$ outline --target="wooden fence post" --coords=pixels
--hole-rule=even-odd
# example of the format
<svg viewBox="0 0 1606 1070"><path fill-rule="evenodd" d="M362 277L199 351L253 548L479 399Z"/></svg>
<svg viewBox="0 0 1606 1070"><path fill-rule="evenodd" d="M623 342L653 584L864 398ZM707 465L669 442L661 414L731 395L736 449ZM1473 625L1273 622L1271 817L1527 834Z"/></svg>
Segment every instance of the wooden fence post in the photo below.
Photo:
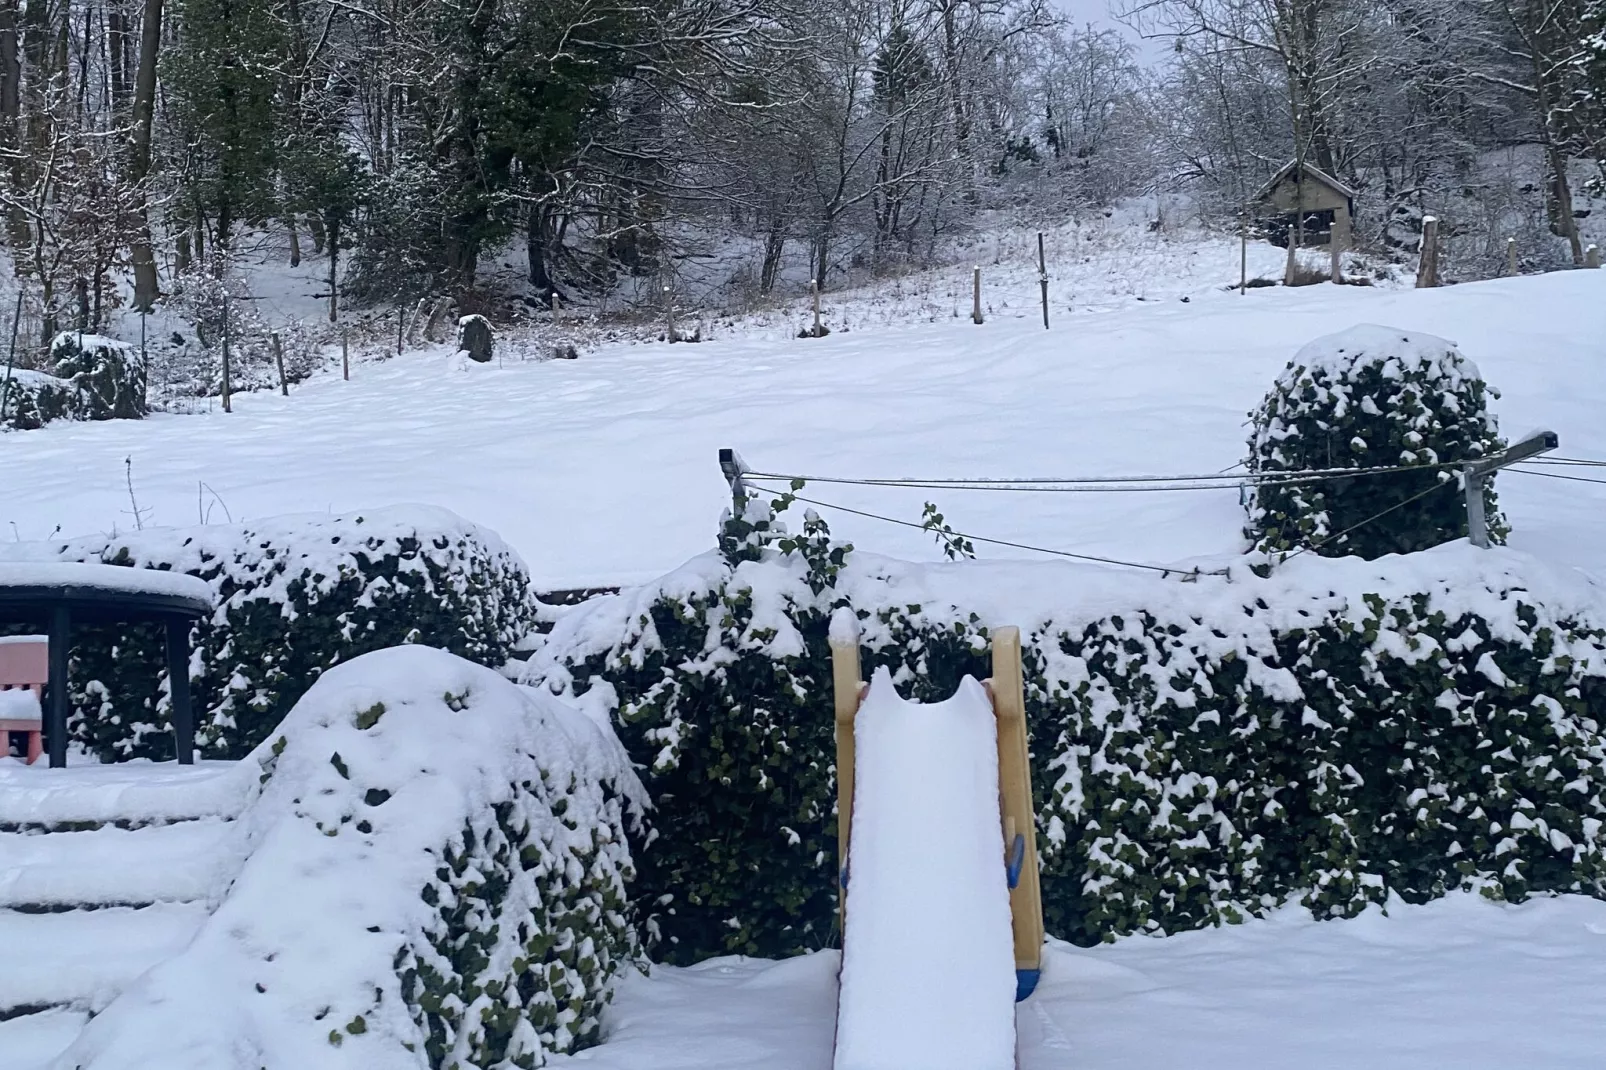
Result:
<svg viewBox="0 0 1606 1070"><path fill-rule="evenodd" d="M1515 278L1519 273L1517 243L1515 237L1508 237L1506 242L1507 274Z"/></svg>
<svg viewBox="0 0 1606 1070"><path fill-rule="evenodd" d="M1297 234L1295 226L1291 224L1287 231L1287 253L1285 267L1284 286L1292 286L1296 275L1298 241Z"/></svg>
<svg viewBox="0 0 1606 1070"><path fill-rule="evenodd" d="M1044 329L1049 329L1049 312L1048 279L1046 271L1046 260L1044 246L1044 232L1037 232L1037 240L1039 259L1039 277L1043 318Z"/></svg>
<svg viewBox="0 0 1606 1070"><path fill-rule="evenodd" d="M1586 267L1598 270L1601 266L1601 255L1599 247L1594 244L1590 244L1586 250Z"/></svg>
<svg viewBox="0 0 1606 1070"><path fill-rule="evenodd" d="M551 295L551 306L553 322L555 326L561 322L561 313L558 292L554 289Z"/></svg>
<svg viewBox="0 0 1606 1070"><path fill-rule="evenodd" d="M1341 257L1342 249L1340 238L1336 227L1329 233L1330 261L1330 271L1332 284L1343 284Z"/></svg>
<svg viewBox="0 0 1606 1070"><path fill-rule="evenodd" d="M675 320L671 288L667 284L663 287L666 321L666 332L665 339L666 343L672 343L676 341L675 330Z"/></svg>
<svg viewBox="0 0 1606 1070"><path fill-rule="evenodd" d="M980 325L984 322L981 301L981 268L977 265L973 270L973 308L972 317L973 323Z"/></svg>
<svg viewBox="0 0 1606 1070"><path fill-rule="evenodd" d="M862 679L858 638L855 627L852 635L833 634L830 639L834 696L836 762L838 795L837 806L839 862L838 873L839 918L845 917L846 891L854 792L855 750L855 718L867 688Z"/></svg>
<svg viewBox="0 0 1606 1070"><path fill-rule="evenodd" d="M348 329L343 326L341 330L341 346L343 378L345 381L349 381L349 346Z"/></svg>
<svg viewBox="0 0 1606 1070"><path fill-rule="evenodd" d="M810 284L811 290L813 317L813 337L818 338L823 336L819 283L817 279L811 279Z"/></svg>
<svg viewBox="0 0 1606 1070"><path fill-rule="evenodd" d="M1044 933L1025 710L1020 630L1015 626L995 628L992 638L992 677L989 684L997 720L998 763L1006 866L1015 865L1015 842L1018 836L1022 844L1017 881L1010 894L1016 968L1018 974L1040 971Z"/></svg>
<svg viewBox="0 0 1606 1070"><path fill-rule="evenodd" d="M1438 286L1438 218L1426 215L1423 219L1423 230L1416 284L1417 288L1430 288Z"/></svg>
<svg viewBox="0 0 1606 1070"><path fill-rule="evenodd" d="M1247 250L1248 216L1247 210L1242 210L1240 214L1240 297L1247 293Z"/></svg>
<svg viewBox="0 0 1606 1070"><path fill-rule="evenodd" d="M281 392L283 396L288 396L288 386L284 367L282 347L280 336L276 331L270 335L270 341L281 386Z"/></svg>
<svg viewBox="0 0 1606 1070"><path fill-rule="evenodd" d="M222 332L222 373L221 377L222 409L226 414L232 412L231 391L230 339L230 321L229 296L225 288L223 293Z"/></svg>

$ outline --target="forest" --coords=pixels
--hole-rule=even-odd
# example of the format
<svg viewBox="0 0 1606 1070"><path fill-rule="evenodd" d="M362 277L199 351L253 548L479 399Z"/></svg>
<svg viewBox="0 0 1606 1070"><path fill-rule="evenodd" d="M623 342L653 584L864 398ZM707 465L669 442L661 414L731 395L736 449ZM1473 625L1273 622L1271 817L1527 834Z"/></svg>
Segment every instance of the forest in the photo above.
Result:
<svg viewBox="0 0 1606 1070"><path fill-rule="evenodd" d="M189 280L225 273L245 234L271 229L288 237L287 259L320 264L328 312L447 295L468 307L488 260L516 254L527 299L572 301L663 272L694 234L740 234L753 250L750 286L760 296L777 290L783 256L796 256L826 290L852 269L874 276L928 263L946 240L996 213L1049 222L1137 196L1180 194L1202 220L1232 228L1263 183L1290 159L1312 164L1358 191L1355 242L1382 250L1413 248L1424 213L1444 216L1462 277L1498 273L1510 235L1540 267L1581 262L1578 220L1606 177L1606 0L1136 0L1111 12L1127 30L1072 23L1046 0L235 0L4 0L0 5L0 153L5 247L44 339L61 329L96 329L117 307L149 308Z"/></svg>

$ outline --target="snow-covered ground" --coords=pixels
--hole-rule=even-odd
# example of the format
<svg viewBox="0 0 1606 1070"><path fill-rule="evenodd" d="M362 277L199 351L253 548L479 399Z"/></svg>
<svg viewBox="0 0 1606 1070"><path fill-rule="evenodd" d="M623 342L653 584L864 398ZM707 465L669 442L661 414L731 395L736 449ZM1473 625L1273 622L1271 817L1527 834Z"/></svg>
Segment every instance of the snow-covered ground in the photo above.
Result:
<svg viewBox="0 0 1606 1070"><path fill-rule="evenodd" d="M827 300L833 334L804 342L798 306L715 323L698 346L619 342L590 349L577 361L531 361L539 339L526 335L496 363L462 369L445 346L357 364L350 383L325 374L291 392L236 397L234 414L175 415L0 435L0 537L27 539L147 526L419 502L444 506L496 530L525 557L541 587L644 581L709 548L727 493L714 456L729 445L760 470L839 476L1088 476L1222 471L1243 458L1246 416L1300 344L1361 322L1452 338L1504 395L1493 407L1512 437L1541 425L1560 433L1563 455L1606 459L1606 272L1578 271L1429 290L1324 286L1227 292L1239 273L1235 242L1140 239L1053 253L1052 329L1043 330L1024 234L986 261L986 324L969 322L969 271L941 272ZM1051 947L1041 988L1017 1017L1023 1070L1053 1067L1596 1067L1606 1046L1606 904L1568 897L1509 907L1458 897L1345 922L1310 923L1292 909L1240 927L1082 949ZM723 960L626 983L603 1047L558 1064L599 1070L821 1070L830 1064L838 958L824 953L784 963ZM915 522L929 496L962 532L1127 560L1176 563L1238 552L1242 511L1234 492L1042 494L891 490L812 482L808 496ZM1552 563L1606 575L1606 485L1509 473L1498 484L1516 545ZM939 555L927 534L825 509L836 533L877 552L919 560ZM82 1026L81 1013L52 1011L0 1023L0 1052L56 1050ZM1250 276L1278 273L1282 251L1252 247ZM1029 551L979 546L982 557L1030 556Z"/></svg>
<svg viewBox="0 0 1606 1070"><path fill-rule="evenodd" d="M416 502L443 505L499 532L526 558L539 585L551 587L643 581L708 548L727 493L715 461L719 447L736 447L755 468L818 476L1071 476L1218 471L1244 457L1245 418L1295 350L1312 338L1367 321L1449 337L1505 395L1494 406L1507 433L1552 427L1569 456L1606 457L1606 272L1578 271L1422 291L1323 286L1227 293L1216 284L1236 277L1236 249L1219 242L1195 250L1214 264L1192 276L1193 285L1167 299L1075 314L1056 309L1051 330L1042 329L1030 279L981 327L963 319L849 330L816 340L725 333L699 345L616 344L568 361L503 361L458 372L444 347L357 367L350 382L325 375L282 397L265 393L237 398L234 414L156 415L146 421L63 425L0 437L0 535L25 539L109 531L134 523L125 458L146 524L175 525L233 518ZM934 498L957 530L991 537L1152 563L1237 552L1242 513L1233 491L1052 495L905 491L811 484L811 497L915 521L924 498ZM1596 537L1606 486L1511 474L1498 481L1517 545L1566 564L1606 567L1606 543ZM826 510L835 531L870 549L918 560L937 554L926 534ZM1023 554L982 545L983 557Z"/></svg>
<svg viewBox="0 0 1606 1070"><path fill-rule="evenodd" d="M1314 921L1296 906L1241 926L1160 938L1136 937L1087 950L1051 943L1038 993L1016 1009L1021 1070L1254 1070L1297 1067L1301 1070L1512 1070L1594 1070L1606 1048L1606 1019L1598 1010L1606 985L1606 903L1568 896L1506 907L1459 894L1424 906L1395 905L1348 921ZM568 1070L830 1070L838 954L825 952L781 963L729 958L629 979L618 997L610 1039L600 1047L551 1065Z"/></svg>

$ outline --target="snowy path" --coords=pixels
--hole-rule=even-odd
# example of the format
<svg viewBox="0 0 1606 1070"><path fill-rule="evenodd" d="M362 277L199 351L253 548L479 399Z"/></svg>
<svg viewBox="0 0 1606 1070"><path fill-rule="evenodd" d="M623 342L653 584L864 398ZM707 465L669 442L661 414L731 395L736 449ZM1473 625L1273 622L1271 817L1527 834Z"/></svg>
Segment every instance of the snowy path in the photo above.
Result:
<svg viewBox="0 0 1606 1070"><path fill-rule="evenodd" d="M1292 909L1263 922L1160 939L1132 938L1090 950L1051 945L1039 991L1017 1010L1022 1070L1248 1070L1295 1067L1305 1070L1512 1070L1597 1070L1606 1047L1606 1019L1599 1010L1606 983L1606 903L1579 897L1537 900L1513 908L1460 894L1422 907L1396 906L1388 918L1374 913L1349 921L1313 922ZM659 967L651 979L631 978L615 1001L610 1039L600 1047L551 1065L575 1070L829 1070L837 954L825 952L784 963L721 958L688 970Z"/></svg>
<svg viewBox="0 0 1606 1070"><path fill-rule="evenodd" d="M106 531L132 523L123 459L131 458L139 505L156 525L195 524L201 480L240 518L418 502L442 505L498 531L525 556L542 586L646 580L709 548L726 493L715 463L716 448L735 445L754 466L850 476L1188 473L1226 468L1244 456L1244 418L1300 344L1359 322L1382 323L1452 338L1505 394L1494 406L1508 434L1544 425L1559 431L1566 455L1605 457L1606 272L1577 271L1416 292L1325 286L1235 294L1201 286L1190 296L1097 313L1057 314L1049 332L1018 308L977 327L964 320L852 331L812 341L749 337L687 345L616 345L576 360L450 370L444 350L422 351L301 386L289 400L266 394L238 398L236 412L50 428L0 437L0 533L28 539ZM1158 563L1237 551L1242 514L1234 492L1070 495L897 491L811 485L812 496L913 520L931 496L960 531ZM1606 572L1606 543L1597 537L1606 486L1512 475L1500 477L1501 502L1516 528L1515 546ZM834 531L871 550L917 560L937 556L926 534L828 512ZM1236 258L1213 246L1225 261L1199 278L1235 278ZM983 545L983 558L1021 554Z"/></svg>

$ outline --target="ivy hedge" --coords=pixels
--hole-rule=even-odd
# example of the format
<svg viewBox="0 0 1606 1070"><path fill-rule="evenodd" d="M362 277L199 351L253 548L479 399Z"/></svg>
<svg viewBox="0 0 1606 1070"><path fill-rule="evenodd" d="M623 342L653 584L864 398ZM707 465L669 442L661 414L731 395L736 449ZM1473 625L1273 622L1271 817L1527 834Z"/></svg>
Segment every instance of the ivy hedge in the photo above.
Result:
<svg viewBox="0 0 1606 1070"><path fill-rule="evenodd" d="M1051 933L1085 945L1132 932L1168 932L1234 921L1295 899L1322 917L1351 915L1394 894L1416 903L1462 887L1507 900L1560 890L1606 896L1606 599L1518 555L1459 546L1373 564L1306 557L1260 577L1247 565L1192 581L1122 577L1074 566L1019 564L991 573L1006 595L980 605L976 563L922 567L855 555L810 514L801 536L789 535L762 502L725 521L720 548L643 591L598 600L564 617L532 662L527 679L611 716L654 802L649 829L635 845L637 906L658 957L679 964L726 952L781 956L835 940L835 819L828 619L835 606L851 606L861 621L864 673L885 665L908 696L926 702L950 695L961 676L988 673L988 623L1022 625L1045 913Z"/></svg>
<svg viewBox="0 0 1606 1070"><path fill-rule="evenodd" d="M1245 534L1259 550L1271 552L1310 548L1326 556L1358 555L1367 558L1423 550L1469 533L1458 463L1495 456L1506 448L1486 403L1499 393L1483 381L1476 366L1445 340L1382 326L1360 326L1313 341L1299 350L1251 417L1247 471L1270 479L1252 490ZM1374 471L1343 479L1276 482L1276 474L1328 469L1376 469L1407 466L1414 471ZM1485 509L1492 542L1503 542L1508 529L1497 509L1492 477L1485 481Z"/></svg>
<svg viewBox="0 0 1606 1070"><path fill-rule="evenodd" d="M442 509L410 507L339 516L294 516L247 524L158 529L49 544L4 544L0 559L84 561L185 572L209 583L219 608L192 629L191 684L198 752L208 758L241 758L269 735L323 671L367 652L405 643L436 646L482 664L501 666L535 625L537 609L524 564L498 537ZM69 671L72 739L108 761L173 757L165 663L159 627L87 625L76 629Z"/></svg>

